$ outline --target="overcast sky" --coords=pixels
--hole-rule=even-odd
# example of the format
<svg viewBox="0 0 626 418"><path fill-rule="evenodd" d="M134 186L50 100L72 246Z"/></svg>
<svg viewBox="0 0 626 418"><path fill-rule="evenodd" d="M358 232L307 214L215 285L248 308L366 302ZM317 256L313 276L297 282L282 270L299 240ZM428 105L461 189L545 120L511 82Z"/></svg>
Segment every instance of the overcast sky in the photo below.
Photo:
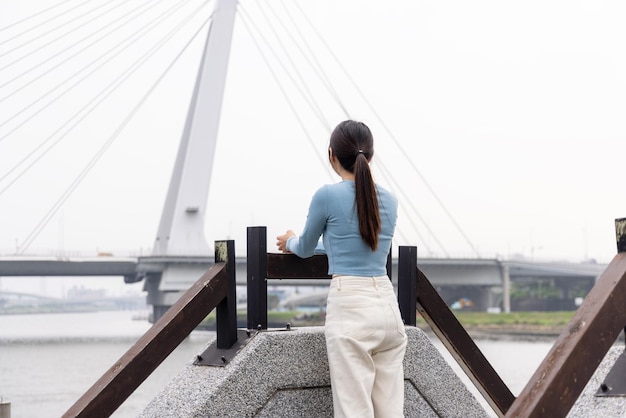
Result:
<svg viewBox="0 0 626 418"><path fill-rule="evenodd" d="M234 238L239 253L245 253L246 226L267 225L270 250L278 233L302 229L311 195L320 185L338 180L329 175L325 162L329 129L348 116L366 122L375 134L376 150L373 165L377 181L395 192L402 206L394 245L418 245L418 257L489 257L579 261L591 258L608 263L615 253L614 218L626 217L623 162L626 151L626 5L618 1L355 1L242 1L237 15L206 219L207 241ZM10 255L27 243L27 254L151 252L201 54L212 3L185 1L151 32L115 57L104 55L172 6L172 2L155 2L149 11L141 12L141 1L92 1L78 8L79 1L66 1L52 10L53 1L0 2L0 95L0 255ZM96 107L94 98L180 22L183 27ZM60 199L106 141L113 142L67 199ZM190 39L194 39L150 95L146 95ZM104 33L137 13L135 22L104 37ZM336 90L329 92L317 76L322 72ZM35 162L33 157L53 144L57 145ZM318 61L320 69L314 72L308 63ZM312 95L305 101L299 92Z"/></svg>

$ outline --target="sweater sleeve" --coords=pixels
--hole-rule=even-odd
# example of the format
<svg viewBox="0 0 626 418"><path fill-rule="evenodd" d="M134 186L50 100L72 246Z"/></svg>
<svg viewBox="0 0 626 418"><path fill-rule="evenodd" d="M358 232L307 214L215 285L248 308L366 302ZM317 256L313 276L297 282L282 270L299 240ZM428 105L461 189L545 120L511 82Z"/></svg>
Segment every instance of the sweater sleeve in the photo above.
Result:
<svg viewBox="0 0 626 418"><path fill-rule="evenodd" d="M325 229L327 218L327 191L324 186L314 194L310 205L304 229L299 237L290 237L286 245L287 249L302 258L307 258L320 253L320 248L323 252L323 245L319 246L319 239Z"/></svg>

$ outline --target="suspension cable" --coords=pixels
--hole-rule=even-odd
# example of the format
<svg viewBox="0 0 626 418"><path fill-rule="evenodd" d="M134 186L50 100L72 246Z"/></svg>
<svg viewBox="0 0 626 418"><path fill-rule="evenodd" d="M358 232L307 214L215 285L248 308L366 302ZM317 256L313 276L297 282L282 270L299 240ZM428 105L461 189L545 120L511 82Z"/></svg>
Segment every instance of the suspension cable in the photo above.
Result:
<svg viewBox="0 0 626 418"><path fill-rule="evenodd" d="M310 44L300 29L299 25L297 25L293 16L282 0L279 1L288 16L296 33L299 35L300 43L295 39L290 31L286 31L292 38L294 43L301 52L301 53L307 60L329 92L343 112L347 119L351 119L349 112L340 97L337 91L334 87L328 75L324 72L323 67L317 58ZM305 46L308 51L308 54L301 50L301 43Z"/></svg>
<svg viewBox="0 0 626 418"><path fill-rule="evenodd" d="M105 12L88 20L51 40L32 51L27 53L6 65L0 68L0 71L10 67L40 50L47 47L70 34L80 28L88 24L115 9L122 6L122 4L118 4L105 11ZM22 49L25 46L39 39L44 39L49 34L59 29L67 26L67 22L62 22L57 26L44 32L33 38L6 51L0 55L0 58L14 51ZM88 15L103 7L108 3L105 3L72 19L71 21L78 21L79 19Z"/></svg>
<svg viewBox="0 0 626 418"><path fill-rule="evenodd" d="M54 9L60 6L74 0L66 0L47 8L42 10L36 13L6 26L2 28L0 28L0 32L2 32L36 17ZM76 9L84 5L93 0L87 0L70 9L62 12L37 25L1 42L0 41L0 45L1 45L15 38L23 35L35 29L43 24L47 23L55 19L60 16L64 15L68 12Z"/></svg>
<svg viewBox="0 0 626 418"><path fill-rule="evenodd" d="M292 75L289 71L287 67L282 60L271 46L271 44L263 34L263 33L251 18L249 20L256 30L259 36L263 41L267 48L272 54L275 60L287 75L300 94L308 105L316 115L322 124L328 126L328 122L324 120L323 114L317 112L317 108L308 95L303 90L303 88ZM240 9L245 13L247 12L239 2ZM286 54L287 56L290 54Z"/></svg>
<svg viewBox="0 0 626 418"><path fill-rule="evenodd" d="M268 59L257 40L247 22L248 18L240 2L238 5L238 12L242 18L242 22L244 25L266 65L279 88L288 105L292 111L297 121L306 137L314 152L321 164L327 168L326 171L331 181L333 180L332 172L319 153L319 150L299 114L276 73L272 67Z"/></svg>
<svg viewBox="0 0 626 418"><path fill-rule="evenodd" d="M33 155L67 126L70 125L59 137L42 152L2 189L0 189L0 195L4 193L32 167L37 162L53 149L56 145L97 107L101 103L112 94L115 90L119 86L134 73L170 39L183 28L185 24L193 18L209 2L207 1L199 6L143 55L95 96L92 100L85 105L46 139L39 146L23 159L6 174L0 180L1 182L20 165Z"/></svg>
<svg viewBox="0 0 626 418"><path fill-rule="evenodd" d="M88 35L81 37L80 41L67 47L50 57L44 58L44 60L31 66L29 69L22 71L11 79L7 80L2 84L0 84L0 88L3 88L28 74L36 69L40 69L43 64L47 63L53 58L60 56L64 53L86 41L90 38L101 32L105 29L108 29L105 35L98 38L47 70L0 99L1 102L11 97L45 75L49 74L53 70L85 51L98 42L102 40L115 31L126 25L136 17L141 14L140 10L146 6L154 5L154 1L148 0L137 7L129 11L125 15L125 19L118 20L116 26L111 26L108 22L102 27Z"/></svg>
<svg viewBox="0 0 626 418"><path fill-rule="evenodd" d="M113 57L118 56L135 42L159 24L169 17L171 13L183 7L183 6L191 0L184 0L172 6L134 32L128 37L110 48L91 62L78 70L48 91L38 96L37 99L19 110L0 124L0 128L5 125L70 81L74 79L81 73L100 62ZM5 139L75 87L101 68L96 67L90 71L41 107L27 118L0 137L0 142ZM132 20L133 15L127 21L122 23L96 40L89 44L72 56L72 57L86 50L107 36L113 31L124 25ZM62 64L68 61L70 57L45 73L30 82L35 81ZM10 94L12 95L26 86L22 87ZM150 5L150 0L143 4ZM0 99L1 103L7 97Z"/></svg>
<svg viewBox="0 0 626 418"><path fill-rule="evenodd" d="M305 97L307 97L311 107L322 123L329 132L332 128L328 120L324 119L323 113L320 107L314 99L312 93L308 87L308 85L292 58L292 54L289 54L285 44L283 43L281 38L276 31L274 26L265 12L263 7L259 7L259 8L268 25L278 42L297 77L304 90L301 94ZM269 9L273 12L273 9L268 1L266 3ZM282 25L282 20L277 18L278 22Z"/></svg>
<svg viewBox="0 0 626 418"><path fill-rule="evenodd" d="M109 138L98 151L66 190L61 197L36 226L32 232L28 235L19 249L19 255L23 255L40 233L54 215L71 195L93 167L111 145L142 106L148 98L169 72L175 64L211 19L213 15L211 14L202 24L186 44L170 63L162 74L155 82ZM190 17L196 16L192 14Z"/></svg>
<svg viewBox="0 0 626 418"><path fill-rule="evenodd" d="M435 241L446 257L449 258L449 254L445 248L445 247L437 237L430 227L428 222L423 218L418 210L413 203L413 202L407 194L404 188L399 185L396 179L379 159L377 163L380 167L382 172L386 173L386 178L391 180L392 183L396 192L402 195L404 201L408 203L412 212L408 212L417 216L430 235ZM433 252L426 243L426 241L421 235L417 226L413 221L412 217L409 216L408 218L418 236L428 251Z"/></svg>

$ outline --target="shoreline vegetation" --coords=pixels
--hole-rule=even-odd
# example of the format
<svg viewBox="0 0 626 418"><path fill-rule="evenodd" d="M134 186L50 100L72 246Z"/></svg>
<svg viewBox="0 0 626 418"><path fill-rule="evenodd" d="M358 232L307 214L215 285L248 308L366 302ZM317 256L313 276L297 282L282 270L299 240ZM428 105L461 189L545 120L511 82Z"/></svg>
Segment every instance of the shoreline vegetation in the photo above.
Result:
<svg viewBox="0 0 626 418"><path fill-rule="evenodd" d="M532 341L551 341L556 339L567 325L576 311L519 311L507 313L495 313L455 310L454 314L471 337L476 340L485 340L502 339ZM268 328L300 327L325 325L323 312L282 311L270 310L268 314ZM98 311L98 309L89 309L75 307L75 309L63 310L23 310L11 312L0 312L5 315L20 314L62 313L67 312L77 313ZM196 329L215 331L216 312L212 312ZM416 326L431 336L435 334L424 319L418 313ZM247 316L245 310L238 310L237 315L239 328L247 328ZM140 315L136 312L128 311L134 320L149 320L146 311ZM624 333L620 333L618 341L624 341Z"/></svg>
<svg viewBox="0 0 626 418"><path fill-rule="evenodd" d="M456 317L473 339L505 339L534 340L555 340L574 315L575 311L537 311L502 313L495 313L464 311L454 311ZM293 327L312 326L320 326L324 324L323 314L317 313L303 313L295 311L268 311L268 328L285 328L288 324ZM215 329L215 317L212 313L200 326L204 329ZM418 314L416 325L427 333L433 333L426 321ZM239 311L238 316L241 327L246 327L245 319L246 315L245 311Z"/></svg>

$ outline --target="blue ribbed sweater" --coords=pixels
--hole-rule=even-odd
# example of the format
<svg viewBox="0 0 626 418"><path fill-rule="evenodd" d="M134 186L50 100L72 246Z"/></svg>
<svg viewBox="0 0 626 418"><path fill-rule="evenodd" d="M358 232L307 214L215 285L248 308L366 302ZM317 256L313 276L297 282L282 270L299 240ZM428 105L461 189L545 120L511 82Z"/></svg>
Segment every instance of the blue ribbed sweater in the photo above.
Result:
<svg viewBox="0 0 626 418"><path fill-rule="evenodd" d="M315 253L327 253L330 274L365 276L380 276L386 274L386 263L397 219L398 202L395 196L384 188L377 186L378 199L381 222L381 228L377 251L372 251L362 238L359 231L355 200L355 187L353 181L348 180L330 185L326 185L317 190L312 199L304 229L300 236L290 238L287 243L287 249L302 258L310 257ZM323 246L317 244L321 235L323 239Z"/></svg>

